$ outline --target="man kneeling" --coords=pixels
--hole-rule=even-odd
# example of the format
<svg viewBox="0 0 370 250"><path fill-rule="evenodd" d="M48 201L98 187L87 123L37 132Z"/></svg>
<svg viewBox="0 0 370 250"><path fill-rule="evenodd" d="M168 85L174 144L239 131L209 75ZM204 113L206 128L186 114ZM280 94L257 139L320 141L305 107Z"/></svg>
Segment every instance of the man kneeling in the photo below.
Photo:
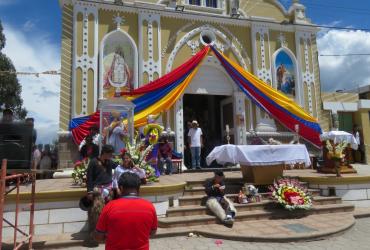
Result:
<svg viewBox="0 0 370 250"><path fill-rule="evenodd" d="M219 219L227 225L232 225L234 221L234 218L236 214L236 210L232 202L225 196L225 192L224 173L221 171L216 171L213 179L206 182L205 186L205 190L208 197L206 205Z"/></svg>

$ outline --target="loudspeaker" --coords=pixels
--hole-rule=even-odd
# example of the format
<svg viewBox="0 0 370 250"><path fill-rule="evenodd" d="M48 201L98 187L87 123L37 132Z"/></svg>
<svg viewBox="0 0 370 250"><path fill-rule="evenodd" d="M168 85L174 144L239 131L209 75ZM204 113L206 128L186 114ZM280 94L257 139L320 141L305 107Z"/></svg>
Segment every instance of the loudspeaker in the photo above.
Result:
<svg viewBox="0 0 370 250"><path fill-rule="evenodd" d="M32 142L32 133L33 129L30 125L23 123L0 123L0 160L7 159L7 169L12 170L31 170L31 164Z"/></svg>

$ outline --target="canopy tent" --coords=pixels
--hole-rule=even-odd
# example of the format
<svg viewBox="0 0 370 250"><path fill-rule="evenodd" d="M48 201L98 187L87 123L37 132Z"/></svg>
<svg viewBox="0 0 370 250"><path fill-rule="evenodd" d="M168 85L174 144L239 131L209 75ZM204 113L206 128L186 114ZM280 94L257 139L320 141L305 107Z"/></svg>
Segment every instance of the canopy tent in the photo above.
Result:
<svg viewBox="0 0 370 250"><path fill-rule="evenodd" d="M121 95L131 101L135 104L135 111L134 122L136 127L145 125L147 116L151 114L154 115L171 108L174 104L182 95L196 73L200 65L203 58L209 53L210 49L217 57L226 71L242 92L246 94L253 102L277 120L289 130L295 131L295 125L299 124L299 135L317 147L321 147L320 137L321 129L316 119L309 114L291 99L262 81L252 74L248 72L236 63L232 61L213 47L206 46L200 51L186 62L171 72L152 82L130 92L122 92ZM76 143L78 143L74 135L78 134L78 139L81 138L79 127L85 128L85 121L90 122L97 118L96 113L90 116L72 119L70 127ZM81 132L86 132L84 128Z"/></svg>

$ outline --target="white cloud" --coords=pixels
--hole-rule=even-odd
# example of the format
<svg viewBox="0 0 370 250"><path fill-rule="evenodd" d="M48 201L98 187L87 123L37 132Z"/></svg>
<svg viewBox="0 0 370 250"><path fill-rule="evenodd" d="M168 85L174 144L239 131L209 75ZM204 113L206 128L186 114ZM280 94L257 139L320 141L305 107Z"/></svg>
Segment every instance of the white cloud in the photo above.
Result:
<svg viewBox="0 0 370 250"><path fill-rule="evenodd" d="M40 75L39 77L33 76L19 76L18 78L22 86L22 96L25 108L29 111L28 116L35 117L35 126L38 132L38 143L49 143L56 137L56 133L58 129L59 113L59 107L60 77L53 75ZM6 46L3 51L13 62L17 71L32 72L42 72L48 70L60 70L60 57L58 45L52 44L47 38L47 34L33 33L26 33L26 30L15 29L11 26L4 24L4 31L6 38Z"/></svg>
<svg viewBox="0 0 370 250"><path fill-rule="evenodd" d="M26 21L23 25L23 30L27 32L31 31L35 28L36 24L37 21L33 20L30 20Z"/></svg>
<svg viewBox="0 0 370 250"><path fill-rule="evenodd" d="M370 55L365 56L348 56L328 57L320 56L319 58L321 77L321 83L324 91L347 90L356 88L358 86L370 84ZM319 52L320 55L351 54L370 54L370 32L360 31L353 31L331 30L321 35L317 39Z"/></svg>

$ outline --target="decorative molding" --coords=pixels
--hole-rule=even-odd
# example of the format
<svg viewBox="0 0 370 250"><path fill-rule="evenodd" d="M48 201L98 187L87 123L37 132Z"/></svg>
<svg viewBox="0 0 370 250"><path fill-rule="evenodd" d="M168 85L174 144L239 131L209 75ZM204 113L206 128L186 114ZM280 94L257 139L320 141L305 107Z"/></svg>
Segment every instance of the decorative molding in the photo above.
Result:
<svg viewBox="0 0 370 250"><path fill-rule="evenodd" d="M272 84L272 80L271 65L267 68L266 63L266 53L268 53L268 57L271 58L271 56L270 47L266 48L264 43L270 44L269 30L267 26L265 25L253 25L252 28L252 39L253 61L253 68L255 75L265 82L268 83ZM258 54L257 51L259 50L261 54L261 68L259 68ZM257 48L257 38L260 42L260 48ZM259 37L257 37L257 34L259 34Z"/></svg>
<svg viewBox="0 0 370 250"><path fill-rule="evenodd" d="M278 40L280 47L288 47L288 43L287 43L285 35L281 32L280 33L278 37Z"/></svg>
<svg viewBox="0 0 370 250"><path fill-rule="evenodd" d="M195 55L200 45L199 41L198 40L192 41L194 40L190 40L185 43L189 46L192 51L192 55Z"/></svg>
<svg viewBox="0 0 370 250"><path fill-rule="evenodd" d="M197 34L203 32L201 31L209 30L215 33L226 45L230 47L232 51L237 58L240 64L243 68L247 69L247 66L243 57L242 56L241 52L239 51L235 45L224 33L210 25L204 25L194 29L183 36L175 46L169 57L166 68L166 73L170 72L172 70L172 66L175 58L179 50L191 39Z"/></svg>
<svg viewBox="0 0 370 250"><path fill-rule="evenodd" d="M181 28L177 30L176 34L170 38L165 46L162 50L161 55L162 60L165 56L169 47L173 45L180 33L181 33L185 30L189 28L193 25L195 25L195 22L192 22L185 25Z"/></svg>
<svg viewBox="0 0 370 250"><path fill-rule="evenodd" d="M235 91L234 94L233 103L234 101L234 122L236 130L235 129L235 134L236 144L241 145L245 145L247 141L246 140L246 125L245 112L246 114L245 105L245 99L246 97L244 93L239 91Z"/></svg>
<svg viewBox="0 0 370 250"><path fill-rule="evenodd" d="M149 82L154 80L154 76L156 72L160 77L162 74L162 65L161 60L162 58L160 53L161 49L161 19L159 13L153 13L145 11L140 11L139 14L139 52L140 50L139 57L139 62L140 60L139 67L139 75L140 83L143 82L142 78L144 73L147 73ZM147 34L148 40L143 42L143 23L146 21L148 24L148 29ZM143 54L144 48L144 44L147 44L148 55L148 59L144 61ZM158 48L154 48L154 32L157 32L157 40ZM154 53L158 53L158 60L154 60ZM157 29L152 28L154 23L157 24Z"/></svg>
<svg viewBox="0 0 370 250"><path fill-rule="evenodd" d="M88 98L94 98L94 105L93 109L96 110L98 91L97 85L98 79L97 69L98 51L98 11L95 5L91 4L87 5L78 1L75 5L73 11L73 43L72 88L72 118L78 116L83 116L88 114ZM82 24L82 56L77 56L77 16L81 13L83 17ZM94 46L94 54L91 58L88 53L89 39L89 33L88 35L89 27L89 21L88 19L91 14L94 18L94 40L89 42L93 42ZM76 96L76 71L79 67L82 72L82 96ZM93 84L94 88L94 97L88 97L88 71L91 70L94 72L94 80ZM76 99L81 97L81 114L76 113Z"/></svg>
<svg viewBox="0 0 370 250"><path fill-rule="evenodd" d="M315 86L315 78L314 69L310 69L309 47L312 47L311 38L311 33L306 32L296 32L296 39L297 55L300 69L300 77L302 85L303 86L304 82L307 86L308 110L312 116L313 114L313 93L316 93ZM312 65L313 67L313 58L311 58ZM303 48L301 46L301 40L303 43ZM316 116L317 114L317 104L316 106ZM301 53L302 48L304 55ZM310 55L313 57L313 54ZM312 90L313 87L313 92ZM316 98L317 100L317 95Z"/></svg>
<svg viewBox="0 0 370 250"><path fill-rule="evenodd" d="M175 126L176 144L176 148L177 152L183 152L184 146L184 132L183 130L184 126L183 107L183 96L182 96L176 101L175 106ZM170 112L168 112L167 115L170 115Z"/></svg>

